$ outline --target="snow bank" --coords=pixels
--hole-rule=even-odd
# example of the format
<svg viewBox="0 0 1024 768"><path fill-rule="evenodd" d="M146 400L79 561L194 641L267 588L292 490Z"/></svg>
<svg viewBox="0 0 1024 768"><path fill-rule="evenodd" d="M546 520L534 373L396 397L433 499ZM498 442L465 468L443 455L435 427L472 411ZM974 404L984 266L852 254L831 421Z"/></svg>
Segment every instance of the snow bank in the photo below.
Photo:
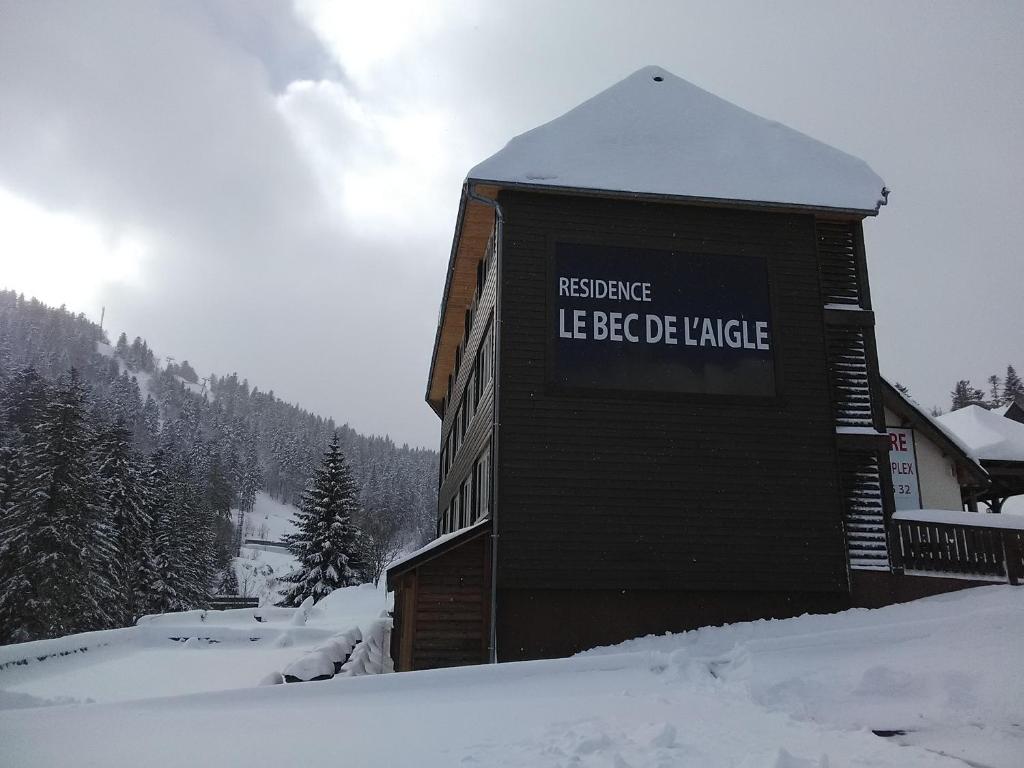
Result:
<svg viewBox="0 0 1024 768"><path fill-rule="evenodd" d="M22 709L0 712L0 737L5 762L25 768L66 764L71 753L77 762L109 768L282 765L334 768L340 760L354 766L399 765L439 768L457 765L519 768L699 766L703 768L963 768L964 764L1001 768L1019 768L1024 751L1020 723L1024 722L1024 588L994 585L882 609L750 623L640 639L568 659L337 679L310 685L280 685L120 704ZM193 661L218 658L218 647L178 654ZM891 738L879 738L872 730L903 731Z"/></svg>

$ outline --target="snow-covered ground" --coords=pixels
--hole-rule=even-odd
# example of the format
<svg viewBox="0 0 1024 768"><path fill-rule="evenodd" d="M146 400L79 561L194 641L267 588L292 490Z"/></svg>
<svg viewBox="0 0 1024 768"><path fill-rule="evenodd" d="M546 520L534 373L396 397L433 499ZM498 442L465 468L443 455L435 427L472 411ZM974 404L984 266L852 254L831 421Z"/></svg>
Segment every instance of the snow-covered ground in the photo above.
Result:
<svg viewBox="0 0 1024 768"><path fill-rule="evenodd" d="M221 766L296 765L307 766L603 766L698 766L705 768L965 767L1020 768L1024 755L1024 588L992 586L882 609L704 629L686 634L643 638L569 659L410 673L192 694L165 698L0 711L0 742L5 766ZM94 677L91 690L79 674L75 697L111 700L111 692L130 684L123 665L109 659L109 674ZM226 648L180 648L180 656L162 656L164 678L201 672L185 655L240 657ZM355 604L376 592L366 587L332 596L331 614L361 613ZM15 689L0 671L0 688L43 696L43 681L28 669ZM885 739L872 730L905 732ZM51 681L47 694L66 695Z"/></svg>
<svg viewBox="0 0 1024 768"><path fill-rule="evenodd" d="M386 607L386 593L367 585L337 591L315 607L304 625L294 625L294 610L277 608L222 611L195 611L144 618L136 628L90 633L37 643L0 647L0 709L58 702L113 702L253 687L332 635L357 627L364 632ZM85 648L76 653L39 660L40 656ZM27 659L29 664L12 663Z"/></svg>
<svg viewBox="0 0 1024 768"><path fill-rule="evenodd" d="M293 516L297 511L296 507L276 500L263 492L259 492L256 497L252 512L246 515L243 527L243 538L249 538L272 541L281 541L285 535L294 532Z"/></svg>
<svg viewBox="0 0 1024 768"><path fill-rule="evenodd" d="M297 511L295 507L278 501L261 492L257 495L252 512L245 516L243 524L243 544L240 557L234 559L239 588L239 593L243 596L259 598L261 605L274 605L279 599L283 589L279 579L293 569L296 560L289 553L266 548L260 545L248 546L244 544L246 539L281 542L285 535L294 531L293 515Z"/></svg>

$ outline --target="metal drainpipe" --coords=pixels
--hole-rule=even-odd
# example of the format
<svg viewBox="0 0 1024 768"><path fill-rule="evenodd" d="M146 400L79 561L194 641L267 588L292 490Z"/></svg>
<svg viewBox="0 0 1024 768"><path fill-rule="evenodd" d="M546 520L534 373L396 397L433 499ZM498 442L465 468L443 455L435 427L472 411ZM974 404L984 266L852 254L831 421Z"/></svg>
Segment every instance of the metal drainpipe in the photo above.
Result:
<svg viewBox="0 0 1024 768"><path fill-rule="evenodd" d="M494 345L495 349L493 379L494 379L493 416L491 445L492 455L492 478L491 509L492 523L490 633L489 651L490 663L497 663L497 624L496 620L497 598L497 564L498 530L499 455L501 336L502 319L501 310L502 284L502 261L504 216L501 206L497 201L477 195L474 185L469 185L467 193L468 198L494 208L496 220L495 235L495 278Z"/></svg>

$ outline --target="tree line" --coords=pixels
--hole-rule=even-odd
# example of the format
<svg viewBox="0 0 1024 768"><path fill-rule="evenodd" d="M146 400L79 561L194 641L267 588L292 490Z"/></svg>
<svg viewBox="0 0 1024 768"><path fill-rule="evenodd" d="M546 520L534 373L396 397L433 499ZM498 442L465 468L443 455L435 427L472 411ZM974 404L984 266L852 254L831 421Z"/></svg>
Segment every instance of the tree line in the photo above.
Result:
<svg viewBox="0 0 1024 768"><path fill-rule="evenodd" d="M1016 401L1024 404L1024 384L1013 365L1008 365L1003 377L993 373L986 380L986 388L982 389L974 386L968 379L962 379L956 382L950 394L951 400L951 410L956 410L972 405L978 405L991 409L1008 405Z"/></svg>
<svg viewBox="0 0 1024 768"><path fill-rule="evenodd" d="M365 436L258 389L236 375L199 377L187 362L162 364L144 340L123 335L113 347L98 326L84 317L0 290L0 642L48 637L76 631L128 624L145 612L202 607L211 591L231 590L234 573L228 565L242 534L237 510L250 510L260 490L288 503L301 503L326 447L336 434L338 449L345 454L356 494L355 524L364 532L362 556L369 563L373 547L386 552L423 543L433 535L436 500L437 453L395 444L387 437Z"/></svg>

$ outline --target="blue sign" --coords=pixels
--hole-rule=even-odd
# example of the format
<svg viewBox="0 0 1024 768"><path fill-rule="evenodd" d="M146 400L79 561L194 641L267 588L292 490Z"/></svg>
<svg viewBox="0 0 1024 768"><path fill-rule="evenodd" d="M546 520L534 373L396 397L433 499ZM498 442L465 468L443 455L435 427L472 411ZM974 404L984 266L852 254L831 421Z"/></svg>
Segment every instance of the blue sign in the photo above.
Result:
<svg viewBox="0 0 1024 768"><path fill-rule="evenodd" d="M754 396L775 395L774 354L766 259L753 256L697 254L640 248L559 243L555 246L549 318L552 336L552 358L549 371L551 383L568 388Z"/></svg>

